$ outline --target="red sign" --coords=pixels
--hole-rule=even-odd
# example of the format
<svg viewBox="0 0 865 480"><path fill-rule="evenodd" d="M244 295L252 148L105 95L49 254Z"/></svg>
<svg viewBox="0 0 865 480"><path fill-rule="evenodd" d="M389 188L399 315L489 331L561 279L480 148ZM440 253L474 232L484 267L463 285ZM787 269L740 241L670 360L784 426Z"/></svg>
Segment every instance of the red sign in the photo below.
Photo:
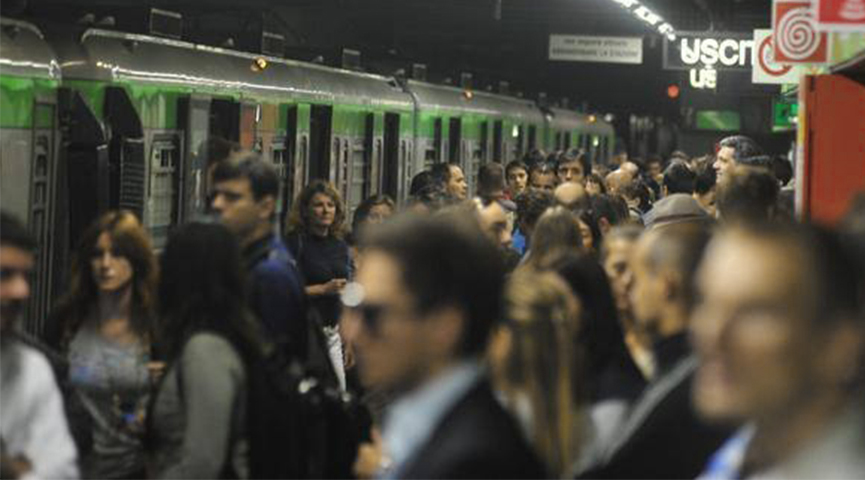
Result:
<svg viewBox="0 0 865 480"><path fill-rule="evenodd" d="M824 63L829 60L828 49L829 45L827 33L819 30L813 9L812 0L775 0L773 7L773 30L775 62L783 64L807 64Z"/></svg>
<svg viewBox="0 0 865 480"><path fill-rule="evenodd" d="M865 30L865 0L816 0L816 12L817 20L821 29L842 30Z"/></svg>

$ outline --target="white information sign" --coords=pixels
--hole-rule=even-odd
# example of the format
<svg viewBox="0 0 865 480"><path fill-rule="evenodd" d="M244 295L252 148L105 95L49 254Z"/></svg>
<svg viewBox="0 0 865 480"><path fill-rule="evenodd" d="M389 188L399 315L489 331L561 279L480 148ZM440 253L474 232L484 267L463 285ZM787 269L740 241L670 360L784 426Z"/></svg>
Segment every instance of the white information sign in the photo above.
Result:
<svg viewBox="0 0 865 480"><path fill-rule="evenodd" d="M612 37L590 36L560 35L550 35L549 52L549 59L557 61L587 62L632 64L643 64L643 42L641 37Z"/></svg>
<svg viewBox="0 0 865 480"><path fill-rule="evenodd" d="M758 29L754 31L754 48L752 76L752 82L756 84L794 84L799 82L799 68L794 65L783 65L774 62L773 43L773 30L769 29Z"/></svg>

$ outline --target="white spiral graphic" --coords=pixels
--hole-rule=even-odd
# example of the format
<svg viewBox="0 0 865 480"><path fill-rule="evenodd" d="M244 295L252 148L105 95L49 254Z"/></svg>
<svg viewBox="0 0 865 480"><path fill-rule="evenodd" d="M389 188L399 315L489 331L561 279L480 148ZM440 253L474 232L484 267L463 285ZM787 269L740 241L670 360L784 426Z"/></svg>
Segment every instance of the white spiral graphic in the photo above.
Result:
<svg viewBox="0 0 865 480"><path fill-rule="evenodd" d="M793 61L800 61L808 58L816 52L820 45L821 38L816 29L815 21L807 7L790 9L778 22L775 36L776 46L784 56Z"/></svg>

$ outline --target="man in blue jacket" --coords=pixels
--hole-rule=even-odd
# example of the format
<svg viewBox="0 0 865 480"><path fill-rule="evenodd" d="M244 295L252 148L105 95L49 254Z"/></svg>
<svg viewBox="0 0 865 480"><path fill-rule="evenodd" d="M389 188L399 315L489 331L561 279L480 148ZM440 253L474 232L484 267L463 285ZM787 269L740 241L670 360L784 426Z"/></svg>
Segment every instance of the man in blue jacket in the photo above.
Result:
<svg viewBox="0 0 865 480"><path fill-rule="evenodd" d="M271 165L264 162L254 153L247 153L219 163L213 173L212 209L222 223L237 235L243 249L244 258L249 276L249 300L252 310L262 322L266 334L285 350L289 357L305 360L307 353L307 325L302 281L294 259L288 251L275 228L276 202L279 190L278 175Z"/></svg>

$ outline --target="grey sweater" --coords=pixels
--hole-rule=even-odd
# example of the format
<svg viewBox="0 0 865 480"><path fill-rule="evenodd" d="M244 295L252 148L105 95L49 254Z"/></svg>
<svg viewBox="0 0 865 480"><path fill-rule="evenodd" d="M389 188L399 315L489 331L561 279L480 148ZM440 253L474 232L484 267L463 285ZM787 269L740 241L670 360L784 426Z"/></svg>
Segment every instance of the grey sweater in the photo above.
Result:
<svg viewBox="0 0 865 480"><path fill-rule="evenodd" d="M156 441L155 464L157 478L218 478L228 471L239 478L248 478L248 446L245 440L246 376L243 361L234 347L222 337L212 333L197 333L190 338L173 367L169 369L155 400L152 423ZM182 383L183 395L177 389ZM182 370L178 378L178 369Z"/></svg>

